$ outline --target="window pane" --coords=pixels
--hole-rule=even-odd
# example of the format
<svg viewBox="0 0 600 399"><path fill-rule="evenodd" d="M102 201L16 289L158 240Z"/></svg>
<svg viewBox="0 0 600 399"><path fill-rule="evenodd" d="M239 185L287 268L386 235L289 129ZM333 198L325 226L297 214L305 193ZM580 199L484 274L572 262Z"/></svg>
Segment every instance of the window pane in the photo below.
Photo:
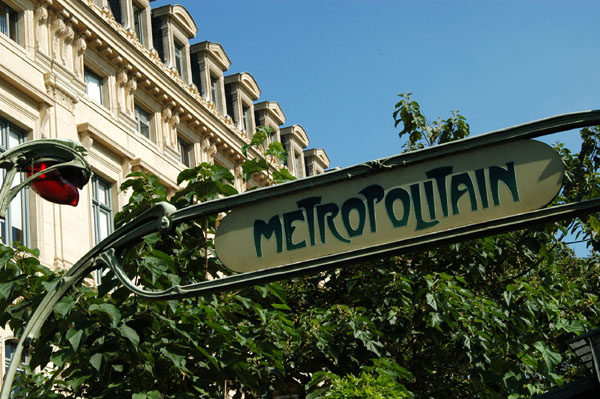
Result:
<svg viewBox="0 0 600 399"><path fill-rule="evenodd" d="M219 96L218 83L218 79L212 76L210 77L211 85L211 98L212 102L216 105L217 111L221 112L221 106Z"/></svg>
<svg viewBox="0 0 600 399"><path fill-rule="evenodd" d="M190 145L180 138L178 138L178 144L180 155L180 162L184 164L185 166L190 167L191 165L191 154Z"/></svg>
<svg viewBox="0 0 600 399"><path fill-rule="evenodd" d="M100 242L110 234L111 217L110 213L104 210L99 210L98 230L98 234L97 241Z"/></svg>
<svg viewBox="0 0 600 399"><path fill-rule="evenodd" d="M5 219L0 222L0 226L2 242L10 246L14 241L19 241L27 246L27 209L28 199L27 188L18 192L9 205ZM1 152L23 143L24 133L10 123L0 120L0 142L2 145ZM17 174L13 182L13 186L19 184L24 178L22 174ZM3 169L0 173L0 185L5 178L5 172Z"/></svg>
<svg viewBox="0 0 600 399"><path fill-rule="evenodd" d="M18 145L22 142L22 135L14 130L15 129L10 129L10 131L8 137L8 148L12 148Z"/></svg>
<svg viewBox="0 0 600 399"><path fill-rule="evenodd" d="M175 65L178 72L181 77L183 77L183 47L175 41L174 45Z"/></svg>
<svg viewBox="0 0 600 399"><path fill-rule="evenodd" d="M0 33L4 34L8 36L13 40L17 42L18 40L18 13L14 10L5 4L4 2L0 1Z"/></svg>
<svg viewBox="0 0 600 399"><path fill-rule="evenodd" d="M13 341L5 341L5 370L8 370L10 362L15 353L17 344Z"/></svg>
<svg viewBox="0 0 600 399"><path fill-rule="evenodd" d="M13 41L17 42L18 40L18 16L15 10L9 9L8 15L9 17L9 36Z"/></svg>
<svg viewBox="0 0 600 399"><path fill-rule="evenodd" d="M11 241L16 241L23 242L23 238L24 233L23 228L23 207L22 200L23 202L22 192L19 192L14 198L11 202L9 206L11 216L10 221L11 236Z"/></svg>
<svg viewBox="0 0 600 399"><path fill-rule="evenodd" d="M137 124L137 130L143 135L148 138L150 138L150 115L145 111L139 107L135 105L135 112Z"/></svg>
<svg viewBox="0 0 600 399"><path fill-rule="evenodd" d="M143 25L143 11L136 5L133 6L134 22L134 26L135 32L141 44L144 44Z"/></svg>
<svg viewBox="0 0 600 399"><path fill-rule="evenodd" d="M250 112L249 108L244 106L243 109L243 116L244 130L249 133L250 131Z"/></svg>
<svg viewBox="0 0 600 399"><path fill-rule="evenodd" d="M101 104L103 103L102 88L103 83L103 79L97 75L86 69L85 71L86 89L87 94L95 101Z"/></svg>
<svg viewBox="0 0 600 399"><path fill-rule="evenodd" d="M102 184L98 184L97 188L98 192L97 199L100 204L110 206L110 196L109 198L110 191L110 187L107 186L109 185Z"/></svg>
<svg viewBox="0 0 600 399"><path fill-rule="evenodd" d="M0 33L7 35L8 33L8 12L7 8L8 8L4 3L0 2Z"/></svg>

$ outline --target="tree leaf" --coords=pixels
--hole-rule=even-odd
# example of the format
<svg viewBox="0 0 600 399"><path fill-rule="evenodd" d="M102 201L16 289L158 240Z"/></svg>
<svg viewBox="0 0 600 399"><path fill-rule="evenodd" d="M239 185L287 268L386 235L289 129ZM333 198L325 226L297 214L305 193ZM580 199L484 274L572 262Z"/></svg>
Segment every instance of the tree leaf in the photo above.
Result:
<svg viewBox="0 0 600 399"><path fill-rule="evenodd" d="M110 317L111 321L111 326L116 327L121 319L121 313L117 307L109 303L103 303L101 304L94 304L89 307L89 312L94 312L98 311L106 314Z"/></svg>
<svg viewBox="0 0 600 399"><path fill-rule="evenodd" d="M100 371L100 369L102 361L102 355L101 353L97 353L90 357L89 363L98 371Z"/></svg>
<svg viewBox="0 0 600 399"><path fill-rule="evenodd" d="M140 342L140 338L137 332L132 328L125 324L124 324L120 326L119 325L118 329L123 337L127 338L133 345L137 350L138 347Z"/></svg>
<svg viewBox="0 0 600 399"><path fill-rule="evenodd" d="M66 337L70 343L74 351L77 351L79 347L83 334L83 330L78 330L74 328L67 330Z"/></svg>

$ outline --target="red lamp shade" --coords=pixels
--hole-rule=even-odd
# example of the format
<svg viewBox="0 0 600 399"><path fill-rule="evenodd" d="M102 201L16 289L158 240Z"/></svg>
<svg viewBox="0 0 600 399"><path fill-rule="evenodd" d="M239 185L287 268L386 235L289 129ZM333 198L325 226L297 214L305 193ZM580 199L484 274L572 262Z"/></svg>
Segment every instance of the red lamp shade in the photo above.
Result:
<svg viewBox="0 0 600 399"><path fill-rule="evenodd" d="M68 176L59 169L56 169L48 173L42 174L34 180L30 185L33 190L43 198L51 202L59 204L77 206L79 199L78 188L70 181ZM55 163L50 162L40 162L33 165L26 173L27 177L44 170Z"/></svg>

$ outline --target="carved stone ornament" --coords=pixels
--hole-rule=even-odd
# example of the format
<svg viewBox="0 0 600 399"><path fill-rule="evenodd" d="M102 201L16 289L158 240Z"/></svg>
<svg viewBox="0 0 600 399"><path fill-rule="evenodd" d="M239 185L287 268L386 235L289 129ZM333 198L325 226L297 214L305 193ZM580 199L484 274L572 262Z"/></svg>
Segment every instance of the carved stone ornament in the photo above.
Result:
<svg viewBox="0 0 600 399"><path fill-rule="evenodd" d="M44 78L47 92L57 103L61 105L72 113L74 113L75 108L75 104L79 101L77 97L65 90L61 84L56 81L56 76L49 72L44 74Z"/></svg>
<svg viewBox="0 0 600 399"><path fill-rule="evenodd" d="M36 21L40 24L45 24L48 19L48 4L44 2L41 2L35 10L35 17Z"/></svg>

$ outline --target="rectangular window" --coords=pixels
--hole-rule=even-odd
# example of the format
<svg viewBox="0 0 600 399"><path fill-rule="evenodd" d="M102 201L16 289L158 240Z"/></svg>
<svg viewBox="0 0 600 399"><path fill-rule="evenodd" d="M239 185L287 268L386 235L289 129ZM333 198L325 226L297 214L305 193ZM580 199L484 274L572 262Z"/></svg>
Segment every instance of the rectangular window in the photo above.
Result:
<svg viewBox="0 0 600 399"><path fill-rule="evenodd" d="M99 76L92 72L86 68L84 72L86 85L86 91L87 95L95 101L100 104L104 104L103 97L103 79Z"/></svg>
<svg viewBox="0 0 600 399"><path fill-rule="evenodd" d="M144 136L149 139L151 138L150 129L150 114L138 106L136 104L135 109L135 116L137 124L137 131L141 133Z"/></svg>
<svg viewBox="0 0 600 399"><path fill-rule="evenodd" d="M143 27L144 25L143 20L144 14L144 10L139 7L135 4L133 4L133 18L134 28L137 38L143 46L145 44Z"/></svg>
<svg viewBox="0 0 600 399"><path fill-rule="evenodd" d="M250 108L245 106L242 107L243 112L243 116L244 130L245 131L248 133L250 133Z"/></svg>
<svg viewBox="0 0 600 399"><path fill-rule="evenodd" d="M180 162L186 166L187 167L191 167L191 146L181 138L178 138L178 147L180 155Z"/></svg>
<svg viewBox="0 0 600 399"><path fill-rule="evenodd" d="M18 21L19 16L17 12L0 0L0 33L1 33L9 37L14 41L19 42Z"/></svg>
<svg viewBox="0 0 600 399"><path fill-rule="evenodd" d="M16 195L10 203L5 219L0 219L0 232L3 244L10 245L16 241L26 245L28 244L28 189L24 188ZM0 119L0 152L3 152L24 142L25 136L24 132L6 121ZM18 184L24 180L23 174L18 174L13 184ZM0 185L5 177L5 172L3 169L0 175Z"/></svg>
<svg viewBox="0 0 600 399"><path fill-rule="evenodd" d="M174 48L175 66L180 76L183 78L183 70L184 72L183 63L183 46L178 43L179 42L174 42Z"/></svg>
<svg viewBox="0 0 600 399"><path fill-rule="evenodd" d="M92 200L93 222L95 246L113 232L113 210L111 190L112 188L112 184L94 175L92 179ZM106 272L106 270L97 270L97 283L100 284L102 277Z"/></svg>

